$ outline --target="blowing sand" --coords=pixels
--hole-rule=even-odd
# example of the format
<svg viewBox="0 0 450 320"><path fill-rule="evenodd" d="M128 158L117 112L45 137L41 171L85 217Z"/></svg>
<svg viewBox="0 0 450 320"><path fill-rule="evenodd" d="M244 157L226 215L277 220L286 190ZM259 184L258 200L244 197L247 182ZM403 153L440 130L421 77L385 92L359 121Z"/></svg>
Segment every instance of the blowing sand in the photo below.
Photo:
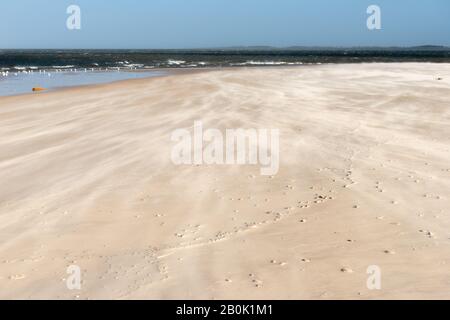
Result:
<svg viewBox="0 0 450 320"><path fill-rule="evenodd" d="M450 299L450 64L362 64L297 67L293 68L258 68L212 71L124 82L0 99L0 298L107 299L320 299L425 298ZM172 146L171 133L178 128L191 129L196 119L213 128L272 128L280 130L280 169L276 176L261 176L259 166L174 165L170 157ZM71 264L82 268L81 290L69 290L66 285L67 269ZM378 266L381 272L381 290L369 290L366 284L369 266Z"/></svg>

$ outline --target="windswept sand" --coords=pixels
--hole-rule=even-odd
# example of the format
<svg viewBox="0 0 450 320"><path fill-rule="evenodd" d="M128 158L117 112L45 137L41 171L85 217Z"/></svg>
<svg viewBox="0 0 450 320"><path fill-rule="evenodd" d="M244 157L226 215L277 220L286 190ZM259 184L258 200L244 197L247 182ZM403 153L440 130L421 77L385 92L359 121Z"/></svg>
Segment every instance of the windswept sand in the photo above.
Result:
<svg viewBox="0 0 450 320"><path fill-rule="evenodd" d="M295 299L450 298L450 64L363 64L223 70L179 75L0 99L0 298L112 299L198 299ZM275 177L260 176L259 166L175 166L170 159L172 130L192 127L195 120L203 121L204 126L224 130L228 128L274 128L280 130L280 171ZM78 264L82 269L82 290L69 291L66 287L66 267ZM366 269L372 265L379 266L382 273L381 290L368 290Z"/></svg>

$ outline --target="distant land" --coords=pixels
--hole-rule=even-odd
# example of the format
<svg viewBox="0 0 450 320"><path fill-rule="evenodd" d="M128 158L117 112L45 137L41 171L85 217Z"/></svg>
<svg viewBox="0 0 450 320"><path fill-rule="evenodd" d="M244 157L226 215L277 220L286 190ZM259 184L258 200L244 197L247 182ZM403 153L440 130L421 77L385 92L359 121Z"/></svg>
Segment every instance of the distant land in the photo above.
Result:
<svg viewBox="0 0 450 320"><path fill-rule="evenodd" d="M443 50L445 51L450 50L450 47L438 45L422 45L418 46L403 47L397 46L388 46L384 47L376 46L363 46L341 47L333 47L311 46L293 46L285 47L263 46L239 46L233 47L211 48L199 48L196 50L243 50L241 51L250 50L250 51L257 50L280 50L284 51L286 50L303 51L301 50L309 51L314 50L320 51L329 50L333 51L338 50L358 50L356 51L364 50L362 51L371 50L398 50L402 51L409 50L429 50L434 51L439 50Z"/></svg>

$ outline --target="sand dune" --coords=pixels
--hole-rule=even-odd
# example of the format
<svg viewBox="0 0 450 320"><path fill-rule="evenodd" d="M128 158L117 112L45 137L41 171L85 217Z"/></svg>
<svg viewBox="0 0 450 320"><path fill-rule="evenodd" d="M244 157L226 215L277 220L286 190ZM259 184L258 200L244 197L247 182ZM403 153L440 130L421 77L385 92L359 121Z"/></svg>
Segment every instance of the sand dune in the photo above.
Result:
<svg viewBox="0 0 450 320"><path fill-rule="evenodd" d="M0 298L106 299L297 299L450 298L450 64L407 64L312 65L293 68L253 68L199 72L13 97L0 98L0 268ZM280 130L280 170L275 176L261 176L258 165L174 165L170 157L172 146L171 133L178 128L191 129L197 119L210 128L272 128ZM82 267L82 290L68 290L66 268L72 264ZM374 265L381 269L381 290L369 290L366 284L368 267Z"/></svg>

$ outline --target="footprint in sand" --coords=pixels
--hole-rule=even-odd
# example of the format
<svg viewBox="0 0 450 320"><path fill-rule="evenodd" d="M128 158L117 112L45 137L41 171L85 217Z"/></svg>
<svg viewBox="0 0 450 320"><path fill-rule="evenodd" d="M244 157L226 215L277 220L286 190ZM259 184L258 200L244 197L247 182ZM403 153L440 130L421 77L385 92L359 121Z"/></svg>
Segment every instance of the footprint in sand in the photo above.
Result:
<svg viewBox="0 0 450 320"><path fill-rule="evenodd" d="M314 199L314 203L319 204L326 201L326 200L330 200L329 199L326 195L322 195L316 194Z"/></svg>
<svg viewBox="0 0 450 320"><path fill-rule="evenodd" d="M262 287L263 282L262 281L257 279L253 279L252 282L253 283L255 287L259 288Z"/></svg>
<svg viewBox="0 0 450 320"><path fill-rule="evenodd" d="M353 270L351 268L347 267L342 267L340 270L341 272L346 273L353 273Z"/></svg>
<svg viewBox="0 0 450 320"><path fill-rule="evenodd" d="M254 286L258 288L262 286L263 282L261 280L257 279L255 274L251 273L249 274L249 278L251 278L251 281Z"/></svg>
<svg viewBox="0 0 450 320"><path fill-rule="evenodd" d="M298 205L297 207L301 209L309 208L309 201L298 201Z"/></svg>
<svg viewBox="0 0 450 320"><path fill-rule="evenodd" d="M276 260L271 260L270 262L271 264L275 264L281 266L286 266L287 264L287 262L279 262Z"/></svg>
<svg viewBox="0 0 450 320"><path fill-rule="evenodd" d="M424 233L428 238L435 238L435 237L434 233L428 230L419 230L420 233Z"/></svg>

